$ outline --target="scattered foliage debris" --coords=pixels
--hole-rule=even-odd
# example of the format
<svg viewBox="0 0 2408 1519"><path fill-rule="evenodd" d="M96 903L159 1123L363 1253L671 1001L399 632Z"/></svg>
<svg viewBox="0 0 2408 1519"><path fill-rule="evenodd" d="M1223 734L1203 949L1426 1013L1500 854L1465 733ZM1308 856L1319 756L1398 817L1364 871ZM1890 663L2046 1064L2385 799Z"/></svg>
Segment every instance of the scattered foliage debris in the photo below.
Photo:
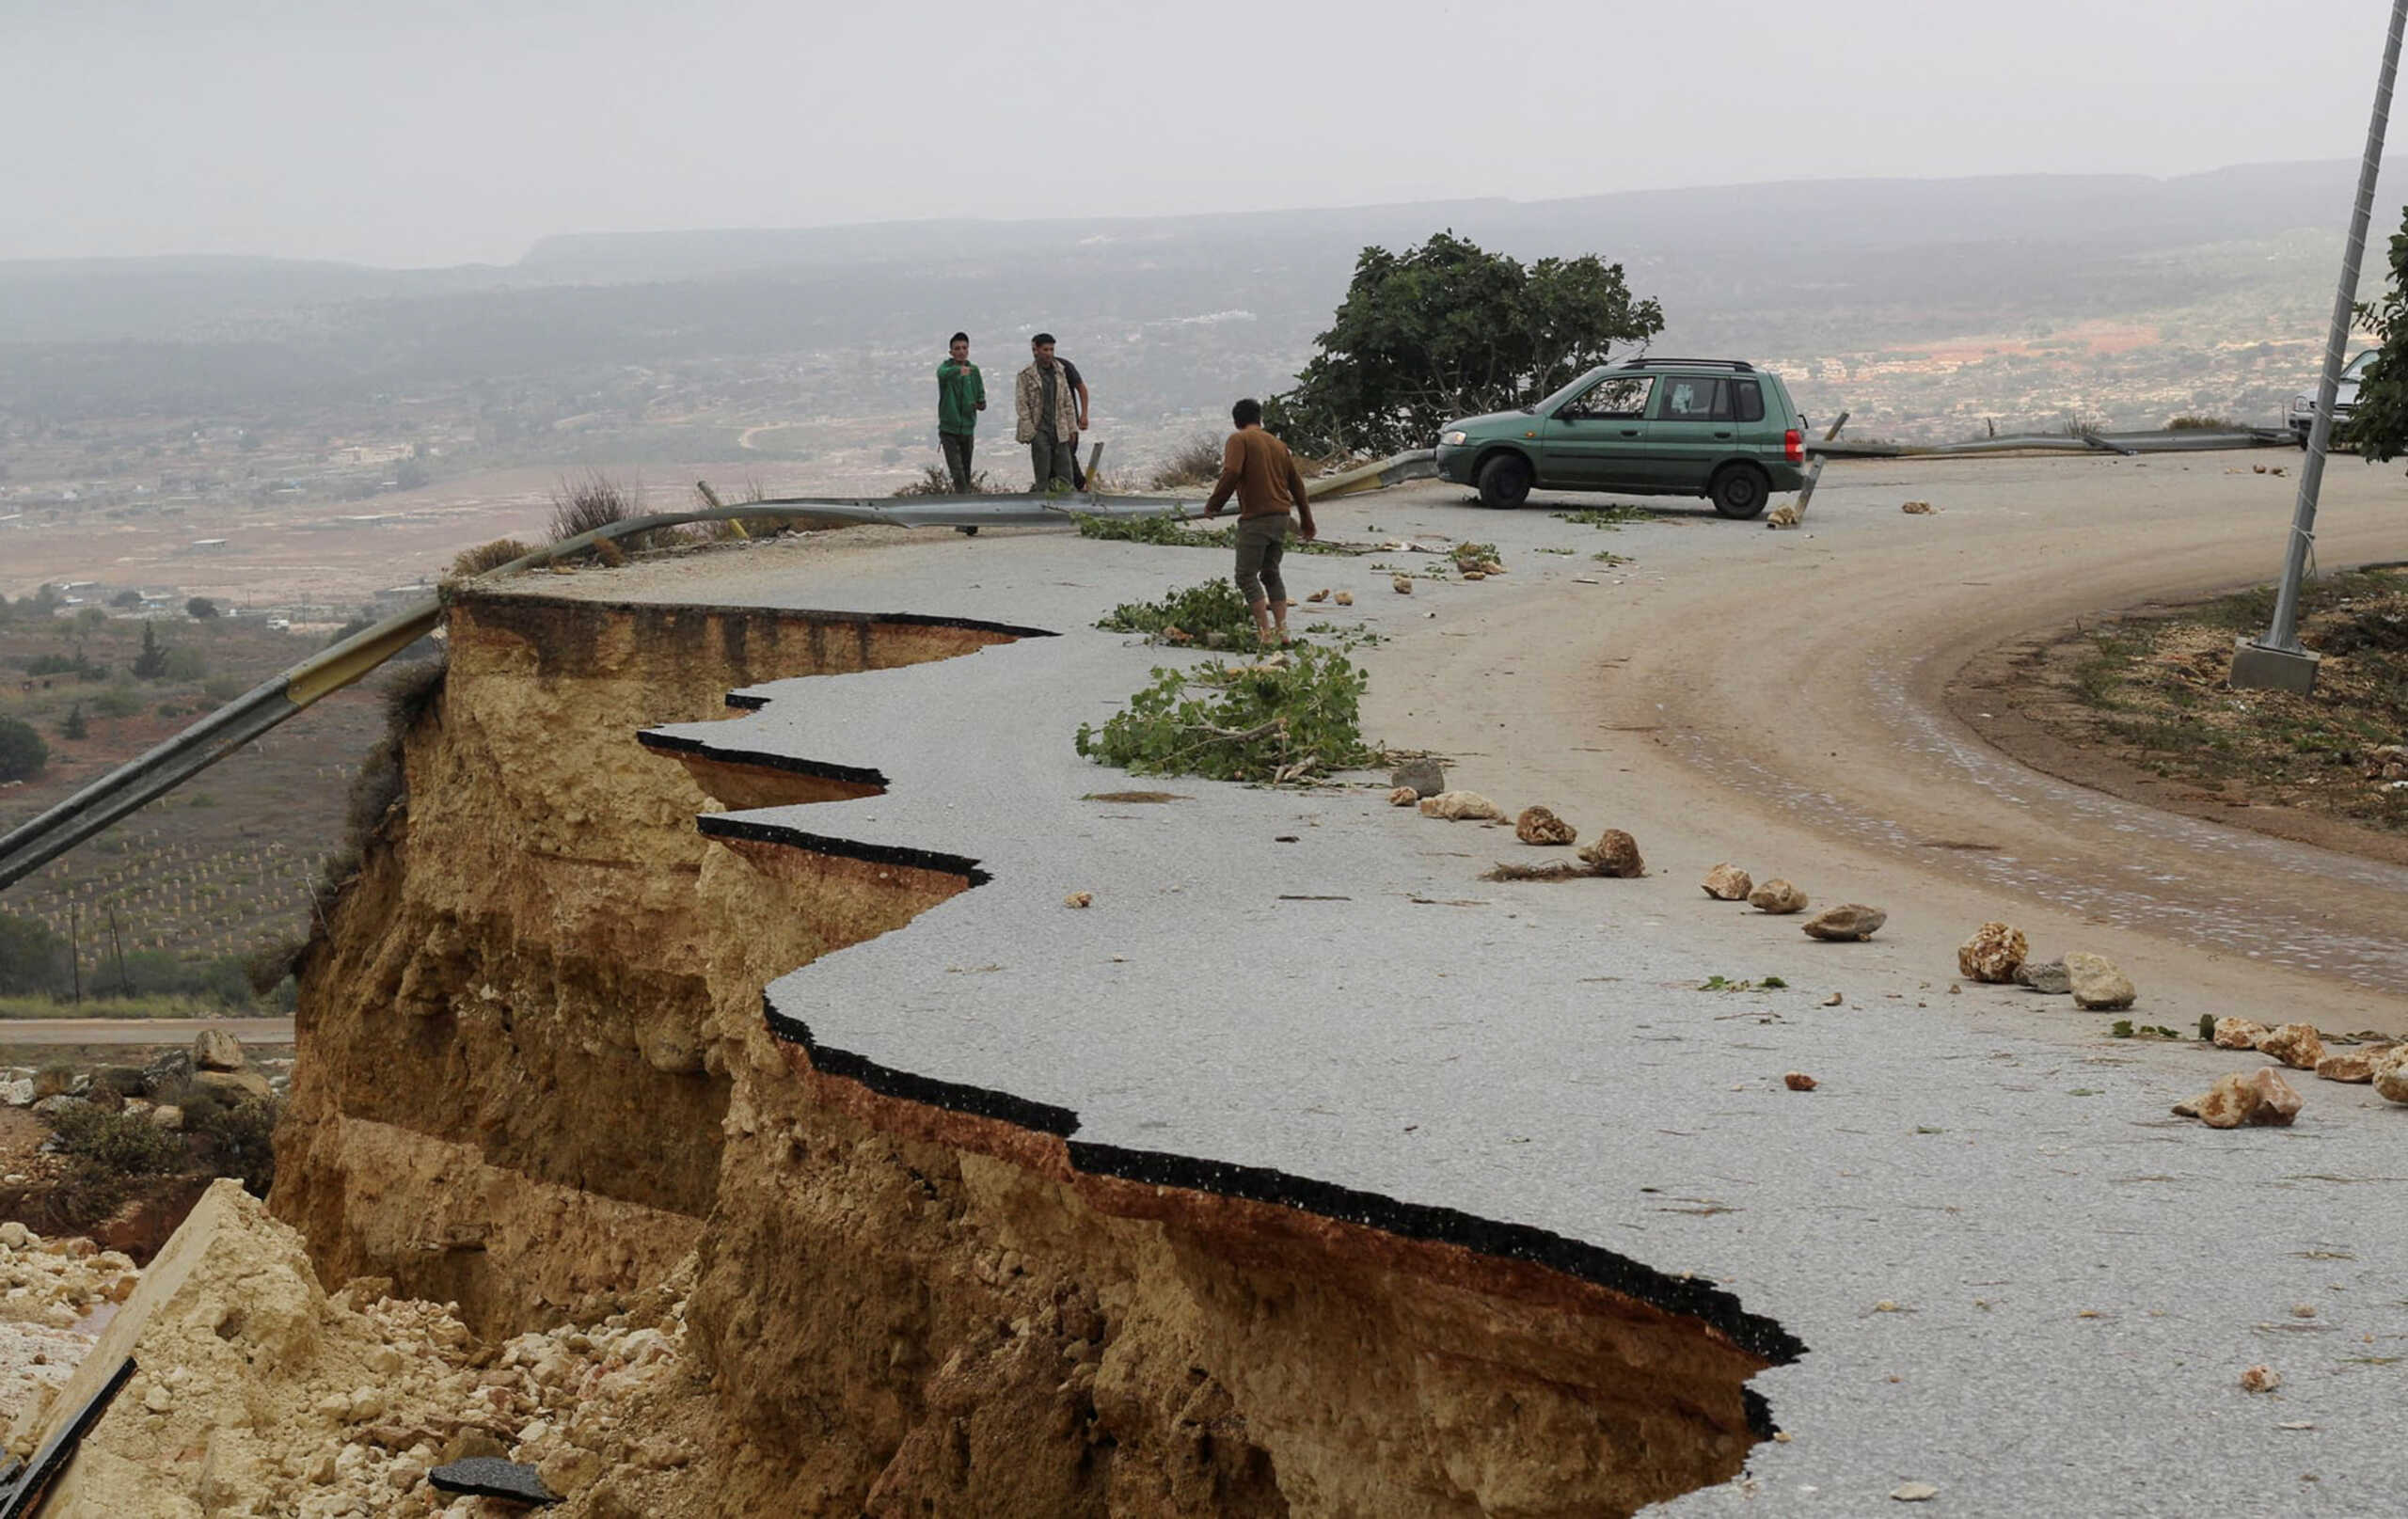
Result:
<svg viewBox="0 0 2408 1519"><path fill-rule="evenodd" d="M1210 660L1192 670L1154 669L1152 684L1133 695L1127 707L1099 729L1082 723L1074 741L1082 755L1140 774L1195 774L1215 779L1281 783L1378 764L1381 752L1364 741L1359 725L1359 704L1369 677L1340 653L1304 645L1247 665Z"/></svg>

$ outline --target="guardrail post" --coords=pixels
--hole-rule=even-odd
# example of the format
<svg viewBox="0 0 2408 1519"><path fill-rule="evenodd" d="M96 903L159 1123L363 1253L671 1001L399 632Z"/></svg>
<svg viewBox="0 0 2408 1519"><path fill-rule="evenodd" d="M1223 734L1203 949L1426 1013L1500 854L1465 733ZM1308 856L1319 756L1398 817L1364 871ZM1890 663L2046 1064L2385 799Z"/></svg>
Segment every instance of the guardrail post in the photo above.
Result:
<svg viewBox="0 0 2408 1519"><path fill-rule="evenodd" d="M1819 482L1819 478L1828 456L1818 453L1800 490L1794 509L1798 518L1802 520ZM1851 412L1844 409L1824 435L1823 441L1827 443L1834 441L1851 416Z"/></svg>

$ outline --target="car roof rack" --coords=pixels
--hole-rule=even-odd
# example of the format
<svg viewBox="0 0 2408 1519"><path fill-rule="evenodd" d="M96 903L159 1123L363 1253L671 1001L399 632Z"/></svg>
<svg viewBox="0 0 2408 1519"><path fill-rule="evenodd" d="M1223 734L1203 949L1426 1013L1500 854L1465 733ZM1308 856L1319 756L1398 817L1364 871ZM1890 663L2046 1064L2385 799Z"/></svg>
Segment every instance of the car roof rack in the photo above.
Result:
<svg viewBox="0 0 2408 1519"><path fill-rule="evenodd" d="M1748 361L1732 359L1648 356L1624 361L1617 367L1625 369L1654 367L1716 367L1728 368L1739 372L1754 372L1754 366Z"/></svg>

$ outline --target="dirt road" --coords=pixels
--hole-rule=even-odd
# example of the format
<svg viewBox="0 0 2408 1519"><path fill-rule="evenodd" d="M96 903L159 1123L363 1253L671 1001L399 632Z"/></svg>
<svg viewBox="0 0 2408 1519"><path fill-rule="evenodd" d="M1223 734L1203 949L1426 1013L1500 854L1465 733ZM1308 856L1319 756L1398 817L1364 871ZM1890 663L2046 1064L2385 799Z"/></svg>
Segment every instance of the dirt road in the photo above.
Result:
<svg viewBox="0 0 2408 1519"><path fill-rule="evenodd" d="M1568 606L1561 594L1467 596L1442 636L1402 641L1402 678L1374 686L1371 726L1450 749L1529 799L1563 798L1640 835L1653 864L1698 875L1720 859L1796 879L1818 898L1884 905L1902 929L1958 936L1989 917L2017 921L2045 955L2087 946L2116 956L2144 986L2178 976L2206 1005L2312 1019L2326 1027L2407 1029L2408 869L2116 800L2014 764L1946 711L1945 688L1973 657L2011 638L2139 601L2189 596L2271 577L2282 550L2294 482L2250 471L2251 463L2295 466L2294 454L2260 452L2178 459L1897 462L1831 467L1805 528L1778 532L1676 506L1674 519L1594 535L1594 546L1634 557ZM2408 557L2408 487L2395 471L2337 459L2328 476L2318 548L2325 565ZM1553 545L1564 535L1539 500L1516 514L1482 514L1448 490L1425 488L1374 509L1381 527ZM1909 498L1934 501L1936 515L1901 514Z"/></svg>
<svg viewBox="0 0 2408 1519"><path fill-rule="evenodd" d="M104 1019L14 1019L0 1021L0 1044L21 1046L145 1046L186 1042L207 1028L230 1032L246 1045L292 1045L294 1040L294 1020L289 1018Z"/></svg>

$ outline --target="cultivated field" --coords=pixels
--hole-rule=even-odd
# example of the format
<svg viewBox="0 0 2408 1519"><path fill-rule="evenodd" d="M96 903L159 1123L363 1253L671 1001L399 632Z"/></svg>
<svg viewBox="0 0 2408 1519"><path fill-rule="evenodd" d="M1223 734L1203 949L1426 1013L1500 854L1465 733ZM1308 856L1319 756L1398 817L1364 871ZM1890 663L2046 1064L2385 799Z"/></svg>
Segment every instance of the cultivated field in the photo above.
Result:
<svg viewBox="0 0 2408 1519"><path fill-rule="evenodd" d="M77 940L87 992L115 992L122 987L119 957L152 950L193 960L233 955L303 929L321 860L340 840L351 777L384 723L376 694L372 689L341 693L0 895L0 911L35 918ZM200 657L199 671L184 680L135 681L126 672L140 647L140 623L124 618L81 631L71 618L20 618L0 628L0 714L27 720L50 746L51 763L40 778L0 790L0 826L13 826L68 796L78 786L179 730L219 703L307 656L325 639L276 632L258 622L162 621L165 641ZM99 678L25 675L26 665L61 653L105 672ZM70 740L60 733L80 711L87 737Z"/></svg>

